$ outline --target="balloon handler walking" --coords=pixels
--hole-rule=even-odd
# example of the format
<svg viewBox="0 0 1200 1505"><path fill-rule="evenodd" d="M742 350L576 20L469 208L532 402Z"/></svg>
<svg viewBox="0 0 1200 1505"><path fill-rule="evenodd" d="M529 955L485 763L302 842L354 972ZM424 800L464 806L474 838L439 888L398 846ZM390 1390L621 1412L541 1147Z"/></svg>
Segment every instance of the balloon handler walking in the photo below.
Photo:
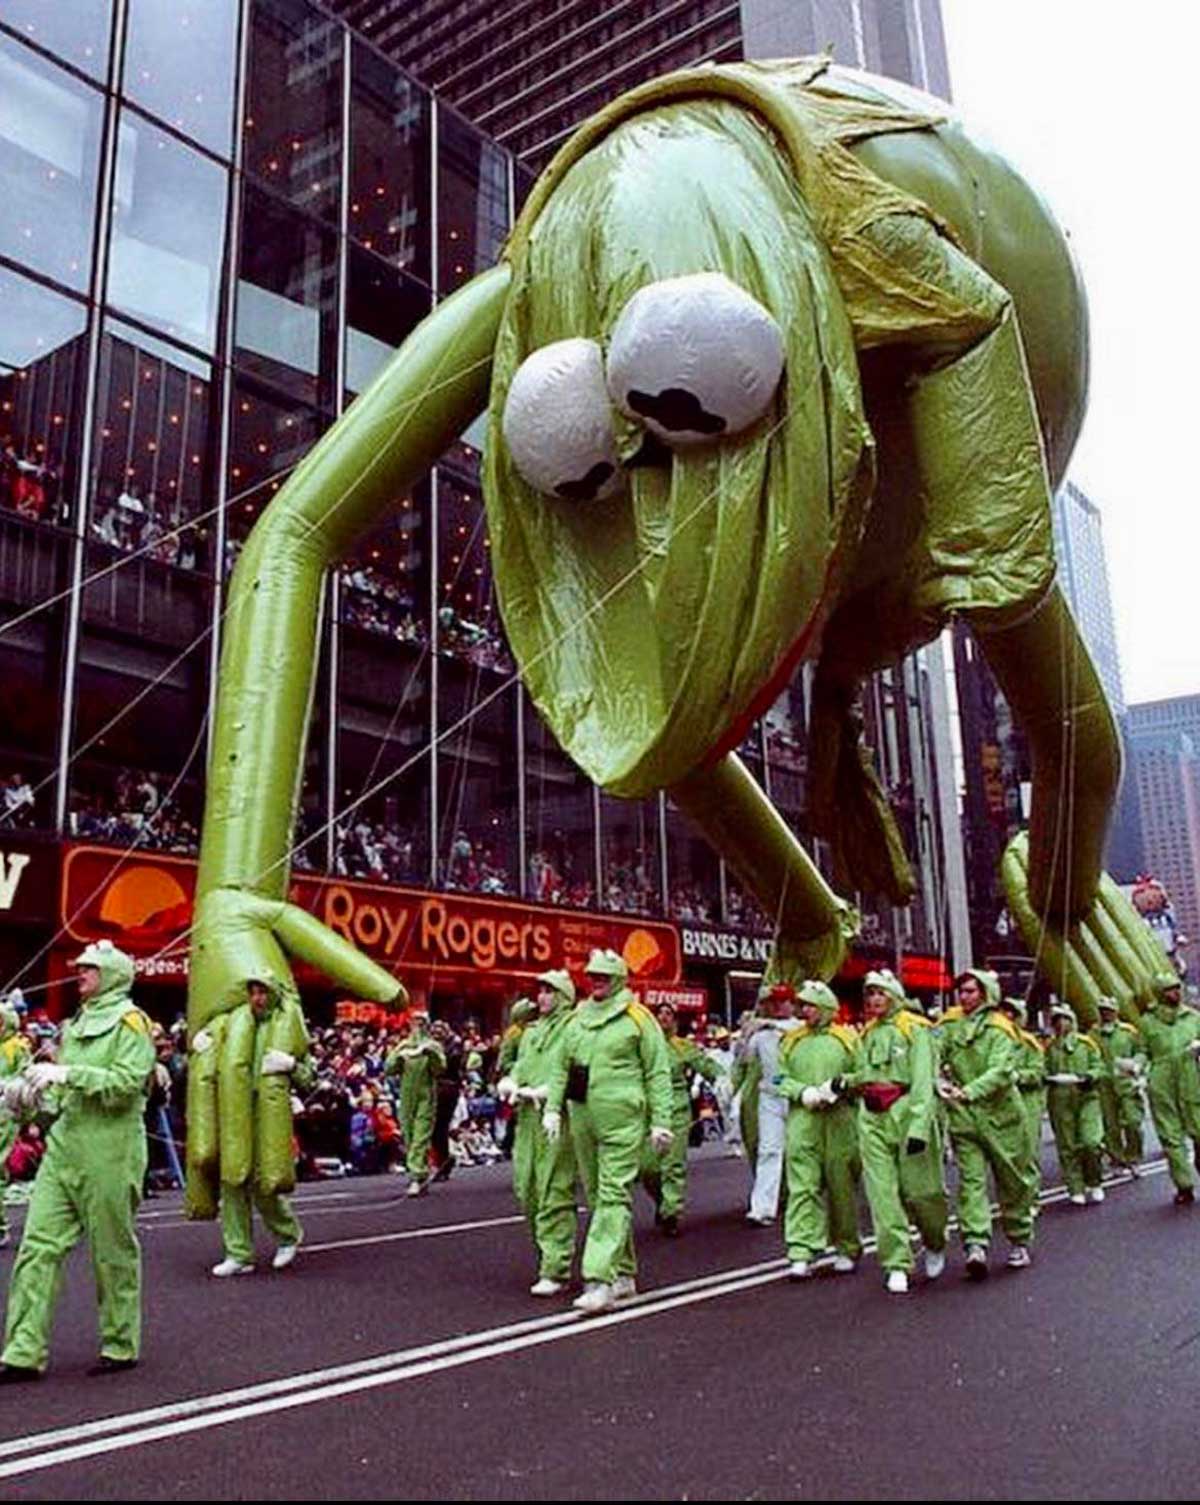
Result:
<svg viewBox="0 0 1200 1505"><path fill-rule="evenodd" d="M428 1032L429 1014L419 1011L413 1014L409 1034L389 1055L385 1064L385 1075L400 1077L400 1108L406 1151L406 1166L409 1177L407 1196L414 1197L424 1194L428 1189L431 1171L430 1153L436 1109L437 1079L446 1069L446 1056L441 1045Z"/></svg>
<svg viewBox="0 0 1200 1505"><path fill-rule="evenodd" d="M654 1012L667 1042L672 1088L672 1132L675 1138L664 1155L658 1156L648 1145L643 1159L642 1182L655 1203L657 1224L667 1237L677 1237L680 1231L679 1220L685 1207L687 1186L687 1156L692 1125L692 1083L698 1075L715 1084L721 1075L720 1067L692 1041L678 1035L676 1011L670 1003L663 1003Z"/></svg>
<svg viewBox="0 0 1200 1505"><path fill-rule="evenodd" d="M95 1275L99 1311L100 1359L89 1372L96 1376L133 1368L139 1357L141 1330L141 1260L135 1222L148 1155L143 1120L147 1079L155 1061L147 1017L131 1001L134 961L106 939L88 946L75 961L82 1008L64 1027L58 1062L28 1066L24 1079L33 1093L58 1110L37 1177L9 1287L1 1383L38 1378L46 1366L53 1315L65 1258L82 1237L88 1239Z"/></svg>
<svg viewBox="0 0 1200 1505"><path fill-rule="evenodd" d="M660 1156L672 1146L672 1092L666 1041L656 1020L627 987L627 963L613 950L596 950L589 959L585 973L590 995L571 1017L553 1061L542 1125L552 1144L561 1135L563 1102L569 1102L570 1134L591 1214L583 1258L584 1293L573 1303L579 1310L595 1314L636 1293L636 1265L632 1224L632 1201L647 1139Z"/></svg>
<svg viewBox="0 0 1200 1505"><path fill-rule="evenodd" d="M1102 1170L1103 1121L1097 1086L1107 1070L1100 1047L1090 1035L1079 1031L1076 1013L1067 1003L1055 1002L1049 1011L1053 1036L1045 1051L1049 1114L1059 1156L1060 1166L1072 1204L1103 1203Z"/></svg>
<svg viewBox="0 0 1200 1505"><path fill-rule="evenodd" d="M1105 1060L1106 1073L1099 1083L1098 1088L1104 1124L1105 1147L1112 1161L1138 1176L1143 1153L1143 1123L1145 1110L1142 1095L1146 1063L1139 1030L1135 1025L1119 1019L1119 1005L1116 999L1106 996L1098 1000L1099 1023L1092 1032Z"/></svg>
<svg viewBox="0 0 1200 1505"><path fill-rule="evenodd" d="M192 1038L188 1085L189 1161L210 1173L218 1168L224 1257L212 1269L213 1276L224 1278L255 1273L252 1204L277 1242L272 1267L279 1271L293 1263L303 1234L287 1196L295 1186L291 1085L307 1088L316 1076L309 1056L309 1038L300 1005L293 991L274 977L248 981L245 1002L213 1019ZM201 1178L189 1177L189 1187L201 1185Z"/></svg>
<svg viewBox="0 0 1200 1505"><path fill-rule="evenodd" d="M9 1155L17 1138L24 1097L28 1089L23 1076L30 1059L29 1044L20 1033L18 1013L4 1005L0 1010L0 1135L0 1248L7 1246L10 1240L5 1205L5 1192L9 1179L7 1165Z"/></svg>
<svg viewBox="0 0 1200 1505"><path fill-rule="evenodd" d="M576 1169L571 1135L560 1135L552 1142L541 1123L553 1061L575 1008L575 986L566 970L553 970L540 975L537 1002L538 1018L521 1030L512 1074L503 1076L496 1086L500 1100L514 1103L517 1116L514 1155L514 1192L527 1217L539 1257L538 1277L530 1291L536 1298L558 1295L570 1280L576 1240Z"/></svg>
<svg viewBox="0 0 1200 1505"><path fill-rule="evenodd" d="M1147 1092L1152 1119L1174 1183L1176 1205L1192 1205L1195 1199L1194 1165L1200 1162L1200 1071L1196 1062L1200 1051L1200 1012L1182 1003L1182 985L1179 976L1167 968L1154 976L1156 1003L1142 1015L1139 1024L1148 1070Z"/></svg>

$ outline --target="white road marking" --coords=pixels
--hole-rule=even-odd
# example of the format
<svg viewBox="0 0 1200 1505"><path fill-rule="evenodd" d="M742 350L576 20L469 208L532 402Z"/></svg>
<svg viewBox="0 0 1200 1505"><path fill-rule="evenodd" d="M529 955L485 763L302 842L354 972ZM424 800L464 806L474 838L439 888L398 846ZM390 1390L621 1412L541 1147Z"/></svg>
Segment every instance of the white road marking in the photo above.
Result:
<svg viewBox="0 0 1200 1505"><path fill-rule="evenodd" d="M0 1478L12 1477L177 1436L401 1382L572 1337L576 1337L778 1281L787 1275L788 1260L776 1259L705 1276L638 1297L614 1311L590 1318L568 1311L326 1369L0 1442ZM1067 1195L1065 1187L1049 1188L1038 1197L1043 1206L1063 1201ZM1167 1168L1164 1160L1144 1165L1142 1177L1161 1174ZM433 1228L378 1237L387 1240L442 1231ZM1107 1185L1120 1184L1132 1178L1125 1175L1107 1177ZM864 1253L874 1249L875 1239L864 1240Z"/></svg>

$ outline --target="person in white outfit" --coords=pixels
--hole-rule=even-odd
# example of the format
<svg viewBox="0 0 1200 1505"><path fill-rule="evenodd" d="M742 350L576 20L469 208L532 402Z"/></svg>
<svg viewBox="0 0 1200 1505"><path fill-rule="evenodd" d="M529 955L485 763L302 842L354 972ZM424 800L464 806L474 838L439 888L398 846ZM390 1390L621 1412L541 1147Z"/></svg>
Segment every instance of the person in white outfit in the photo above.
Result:
<svg viewBox="0 0 1200 1505"><path fill-rule="evenodd" d="M780 1076L779 1047L785 1035L801 1025L794 1017L795 993L790 984L767 984L760 991L756 1017L744 1032L740 1052L745 1065L742 1094L757 1091L757 1116L758 1140L754 1162L755 1172L747 1220L760 1226L770 1225L777 1215L784 1158L786 1126L790 1103L779 1091L778 1080Z"/></svg>

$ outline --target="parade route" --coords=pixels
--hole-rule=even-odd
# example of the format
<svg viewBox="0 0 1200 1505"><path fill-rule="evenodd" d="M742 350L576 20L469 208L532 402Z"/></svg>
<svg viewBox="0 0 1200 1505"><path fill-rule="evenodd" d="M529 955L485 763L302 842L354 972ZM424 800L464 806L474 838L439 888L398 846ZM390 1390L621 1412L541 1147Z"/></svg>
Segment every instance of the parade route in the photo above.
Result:
<svg viewBox="0 0 1200 1505"><path fill-rule="evenodd" d="M129 1374L100 1381L83 1377L94 1344L87 1261L71 1261L48 1379L7 1395L0 1421L0 1490L6 1498L507 1497L854 1497L887 1493L904 1498L1191 1495L1194 1448L1186 1397L1200 1368L1200 1326L1191 1297L1192 1219L1172 1208L1159 1161L1140 1182L1116 1181L1102 1209L1073 1209L1050 1176L1033 1270L968 1286L957 1251L938 1285L916 1278L910 1298L887 1298L870 1254L855 1277L788 1283L778 1232L749 1230L740 1218L745 1169L736 1161L708 1154L693 1163L693 1210L684 1239L658 1238L641 1203L642 1294L602 1318L582 1319L561 1300L540 1307L526 1296L531 1261L502 1168L464 1173L419 1202L402 1198L399 1177L305 1188L298 1198L312 1240L290 1273L219 1282L206 1276L217 1246L213 1228L184 1223L164 1198L143 1213L147 1314L143 1364ZM1007 1440L1006 1469L990 1480L976 1427ZM1107 1424L1119 1399L1120 1426Z"/></svg>

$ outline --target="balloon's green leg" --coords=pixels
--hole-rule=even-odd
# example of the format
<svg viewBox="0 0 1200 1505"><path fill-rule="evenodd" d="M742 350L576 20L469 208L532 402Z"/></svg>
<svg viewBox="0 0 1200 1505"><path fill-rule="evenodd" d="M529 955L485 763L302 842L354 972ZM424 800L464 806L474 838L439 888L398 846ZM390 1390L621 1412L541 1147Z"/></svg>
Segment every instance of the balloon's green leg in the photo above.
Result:
<svg viewBox="0 0 1200 1505"><path fill-rule="evenodd" d="M284 953L315 966L354 995L388 1001L401 991L397 981L305 912L287 903L292 833L303 771L303 753L318 660L317 643L324 575L423 473L486 405L494 343L510 275L502 266L477 277L425 318L369 388L304 459L254 528L231 578L219 677L192 942L188 1024L193 1031L242 998L248 977L277 977L291 984Z"/></svg>
<svg viewBox="0 0 1200 1505"><path fill-rule="evenodd" d="M668 793L756 897L775 924L777 938L771 965L773 975L796 983L807 977L829 979L837 972L859 927L856 911L832 891L803 847L736 754L728 754L713 766L696 770Z"/></svg>

